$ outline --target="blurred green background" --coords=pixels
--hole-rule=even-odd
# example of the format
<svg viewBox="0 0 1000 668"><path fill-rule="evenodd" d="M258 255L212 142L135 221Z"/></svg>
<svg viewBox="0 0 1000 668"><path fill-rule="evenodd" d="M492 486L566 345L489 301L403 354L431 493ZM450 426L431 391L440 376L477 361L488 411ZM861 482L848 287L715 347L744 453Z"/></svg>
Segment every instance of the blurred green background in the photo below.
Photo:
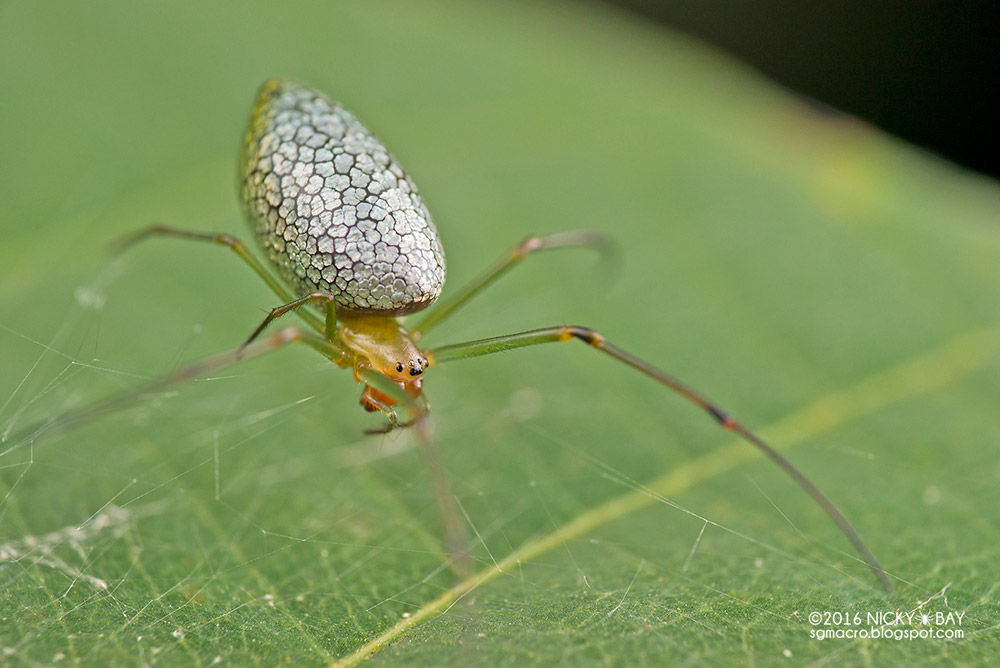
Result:
<svg viewBox="0 0 1000 668"><path fill-rule="evenodd" d="M681 478L657 489L685 510L656 501L604 521L507 571L389 641L372 659L390 665L648 664L982 663L997 640L998 439L1000 251L997 186L877 134L852 119L818 112L698 44L615 11L579 3L239 3L7 3L0 5L0 434L0 662L12 665L323 665L350 654L419 612L451 586L432 496L408 434L362 437L377 421L357 407L357 383L308 350L285 350L145 400L138 406L36 444L16 438L23 428L241 342L275 301L264 285L225 250L175 241L152 242L112 263L108 242L154 221L246 236L235 195L236 152L254 91L268 77L298 78L342 102L387 144L420 187L443 236L453 290L526 234L592 227L614 235L624 251L621 272L611 276L586 253L549 253L530 260L428 338L433 345L560 323L591 325L625 348L679 375L773 439L846 512L896 581L898 596L886 597L828 518L771 463L754 458L697 411L629 370L578 346L551 346L431 369L426 378L438 447L478 541L474 553L480 569L674 470ZM963 611L965 640L810 640L808 611Z"/></svg>

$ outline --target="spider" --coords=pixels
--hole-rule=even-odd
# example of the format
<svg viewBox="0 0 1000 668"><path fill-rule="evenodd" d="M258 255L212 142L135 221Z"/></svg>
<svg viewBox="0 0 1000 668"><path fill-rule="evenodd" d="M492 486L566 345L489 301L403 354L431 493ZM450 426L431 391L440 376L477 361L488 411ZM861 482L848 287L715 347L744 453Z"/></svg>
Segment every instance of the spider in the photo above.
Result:
<svg viewBox="0 0 1000 668"><path fill-rule="evenodd" d="M404 427L416 427L445 526L446 541L455 556L463 551L459 520L442 467L437 463L424 427L428 409L422 393L424 372L436 365L534 345L577 340L651 378L708 413L722 428L736 433L776 463L818 503L839 527L888 593L892 584L868 547L837 507L786 458L698 391L612 343L594 329L578 326L557 326L432 348L419 345L425 334L530 254L546 249L607 246L605 236L581 230L528 238L516 245L483 274L411 324L401 324L399 317L420 312L438 299L445 281L445 259L438 233L414 184L381 142L351 114L319 92L296 82L273 80L262 85L252 109L243 144L239 171L243 209L256 239L271 264L271 271L235 237L154 224L122 241L122 249L150 237L175 237L227 246L258 274L281 301L239 348L186 366L143 387L90 405L36 428L29 439L105 413L152 391L294 343L306 344L342 368L349 368L363 387L360 402L366 411L383 413L388 420L376 433ZM286 328L266 337L260 336L272 321L294 311L307 326Z"/></svg>

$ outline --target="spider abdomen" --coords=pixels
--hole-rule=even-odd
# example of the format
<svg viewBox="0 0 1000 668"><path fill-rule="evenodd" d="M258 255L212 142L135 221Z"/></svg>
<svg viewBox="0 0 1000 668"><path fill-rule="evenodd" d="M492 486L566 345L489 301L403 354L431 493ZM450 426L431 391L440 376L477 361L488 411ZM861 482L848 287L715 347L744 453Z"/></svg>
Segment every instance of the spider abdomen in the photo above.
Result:
<svg viewBox="0 0 1000 668"><path fill-rule="evenodd" d="M303 294L318 291L334 293L338 309L363 313L402 314L423 309L439 296L445 279L445 258L436 228L414 184L383 145L353 115L310 88L293 82L270 81L260 89L246 132L240 170L243 205L255 237L282 277Z"/></svg>

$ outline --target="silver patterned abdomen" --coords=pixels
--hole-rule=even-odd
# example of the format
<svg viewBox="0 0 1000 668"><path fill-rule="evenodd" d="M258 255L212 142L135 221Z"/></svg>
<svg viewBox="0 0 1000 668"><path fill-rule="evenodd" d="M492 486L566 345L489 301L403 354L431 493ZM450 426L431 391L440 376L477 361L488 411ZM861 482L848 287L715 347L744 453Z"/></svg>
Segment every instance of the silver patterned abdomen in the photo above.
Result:
<svg viewBox="0 0 1000 668"><path fill-rule="evenodd" d="M437 231L415 186L385 147L352 115L314 90L293 82L269 81L259 91L246 132L240 170L243 205L255 237L282 277L303 294L316 291L333 292L338 309L365 313L404 314L426 307L439 296L445 279L445 259Z"/></svg>

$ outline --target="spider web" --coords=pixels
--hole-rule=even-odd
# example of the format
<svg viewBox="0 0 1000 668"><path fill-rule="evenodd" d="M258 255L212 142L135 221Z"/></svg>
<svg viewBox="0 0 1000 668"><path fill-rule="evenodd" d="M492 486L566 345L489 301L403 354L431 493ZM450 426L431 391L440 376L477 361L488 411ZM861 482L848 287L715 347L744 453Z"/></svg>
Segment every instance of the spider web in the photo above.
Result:
<svg viewBox="0 0 1000 668"><path fill-rule="evenodd" d="M473 580L457 582L449 570L433 498L409 432L364 438L373 420L355 407L352 379L307 351L285 350L142 399L137 404L36 442L15 437L25 426L126 388L218 347L193 328L154 374L127 361L109 361L105 288L121 280L113 267L91 285L80 288L58 329L46 340L4 325L1 336L20 361L4 388L0 565L4 593L4 658L14 663L92 664L112 656L127 664L240 664L285 657L300 665L322 665L385 645L384 661L437 663L441 641L462 648L449 660L517 663L611 656L650 663L686 638L706 647L736 633L767 633L768 652L776 658L802 652L804 601L843 598L857 610L882 601L872 578L820 511L747 446L733 442L684 405L664 418L665 398L626 375L611 392L571 390L602 382L587 363L568 365L570 352L501 357L429 375L437 441L465 518L476 566ZM949 386L986 363L995 331L949 344L817 401L763 428L776 442L797 444ZM857 431L850 447L832 446L815 456L866 477L909 466L905 487L920 489L920 512L932 510L962 482L933 476L926 468L868 449ZM891 576L911 593L904 606L954 611L943 576L913 584L909 571L889 568ZM812 646L813 660L834 660L845 648ZM717 657L746 658L747 649L735 643ZM766 595L777 588L807 593L782 600ZM865 532L874 545L895 545L877 530ZM826 489L843 506L845 489ZM872 520L860 503L853 519ZM607 403L631 387L620 407Z"/></svg>

